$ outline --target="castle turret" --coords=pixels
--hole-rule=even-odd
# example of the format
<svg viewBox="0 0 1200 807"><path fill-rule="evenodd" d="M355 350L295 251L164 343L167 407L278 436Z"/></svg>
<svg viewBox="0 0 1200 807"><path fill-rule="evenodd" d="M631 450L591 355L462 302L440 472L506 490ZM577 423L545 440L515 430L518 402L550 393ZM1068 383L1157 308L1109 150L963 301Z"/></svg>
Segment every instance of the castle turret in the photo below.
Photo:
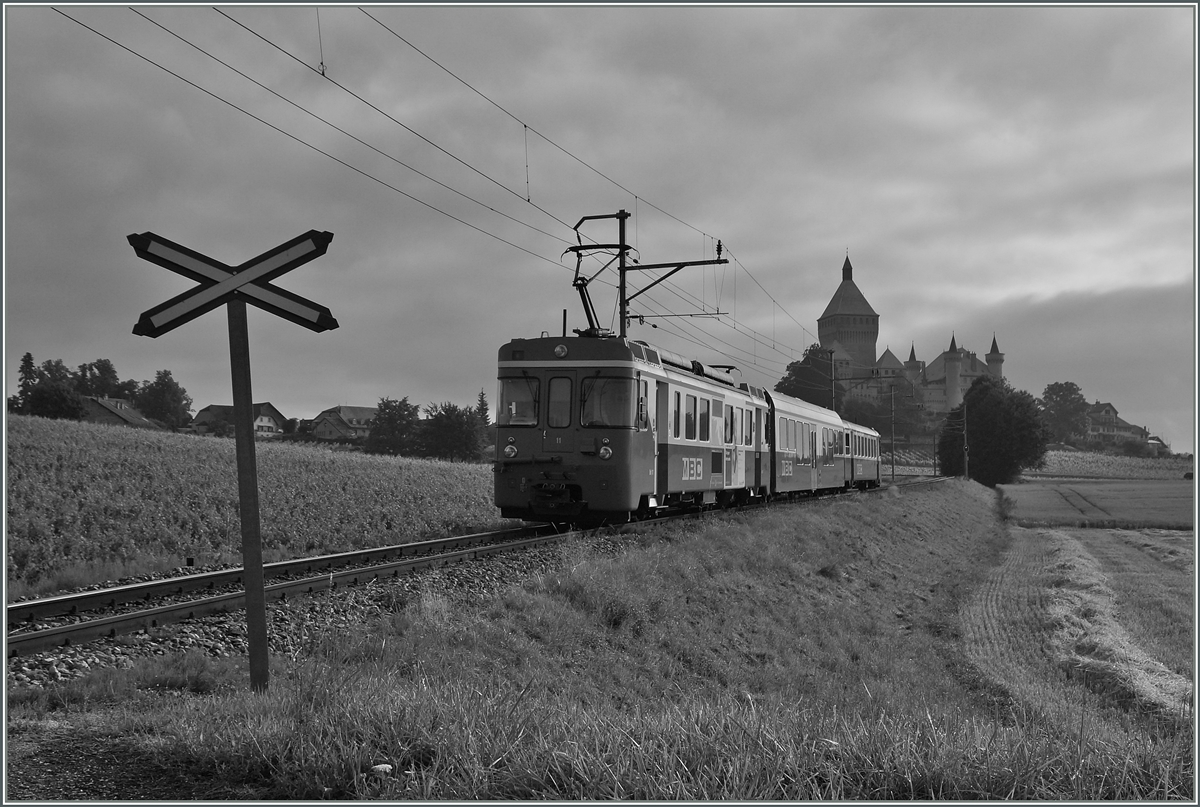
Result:
<svg viewBox="0 0 1200 807"><path fill-rule="evenodd" d="M952 341L944 359L946 371L945 384L945 390L948 409L953 409L959 406L963 399L961 387L961 353L952 334Z"/></svg>
<svg viewBox="0 0 1200 807"><path fill-rule="evenodd" d="M990 374L999 379L1003 379L1003 371L1004 353L999 351L995 335L994 333L993 340L989 353L985 355L988 371Z"/></svg>

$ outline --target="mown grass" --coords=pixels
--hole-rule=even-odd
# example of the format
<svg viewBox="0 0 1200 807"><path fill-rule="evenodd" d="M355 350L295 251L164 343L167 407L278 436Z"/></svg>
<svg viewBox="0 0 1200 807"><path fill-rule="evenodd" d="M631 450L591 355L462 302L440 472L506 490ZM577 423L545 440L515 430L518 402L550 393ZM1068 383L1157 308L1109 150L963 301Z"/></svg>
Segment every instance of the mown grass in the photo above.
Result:
<svg viewBox="0 0 1200 807"><path fill-rule="evenodd" d="M723 800L897 799L1191 799L1194 749L1188 727L1128 709L1117 733L1092 734L1090 712L1054 716L1039 708L1037 690L1001 699L962 650L957 615L1008 544L991 494L978 485L956 482L930 491L849 499L749 516L734 515L621 537L628 549L616 558L593 555L581 544L568 544L555 572L515 583L488 602L458 605L430 592L376 623L317 639L308 655L275 659L268 693L251 693L238 666L193 655L175 685L181 690L210 689L163 704L122 690L112 699L124 734L199 776L221 780L223 797L266 799L356 798L445 800L544 799ZM20 702L22 714L42 714L56 696L60 712L108 697L82 678ZM1081 685L1048 672L1040 685L1048 692ZM167 676L160 659L132 687Z"/></svg>

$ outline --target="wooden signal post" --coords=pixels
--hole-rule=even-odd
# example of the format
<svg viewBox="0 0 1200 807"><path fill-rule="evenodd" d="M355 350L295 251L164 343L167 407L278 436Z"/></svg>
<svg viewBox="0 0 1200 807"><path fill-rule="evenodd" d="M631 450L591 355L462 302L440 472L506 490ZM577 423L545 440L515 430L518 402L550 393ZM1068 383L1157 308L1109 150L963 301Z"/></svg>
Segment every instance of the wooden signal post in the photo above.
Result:
<svg viewBox="0 0 1200 807"><path fill-rule="evenodd" d="M320 333L339 326L327 308L273 286L270 281L299 266L325 254L334 234L312 230L234 268L150 233L129 235L127 239L139 257L197 281L200 285L142 314L132 333L155 338L219 306L227 306L235 432L250 680L252 689L265 692L269 684L268 645L254 433L246 302Z"/></svg>

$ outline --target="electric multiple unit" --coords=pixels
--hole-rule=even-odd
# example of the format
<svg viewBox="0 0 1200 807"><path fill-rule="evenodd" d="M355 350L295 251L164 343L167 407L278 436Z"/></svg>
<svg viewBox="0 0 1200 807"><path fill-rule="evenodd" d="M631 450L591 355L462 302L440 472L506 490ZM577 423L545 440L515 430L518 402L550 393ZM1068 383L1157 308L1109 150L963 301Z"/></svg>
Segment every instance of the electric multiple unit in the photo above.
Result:
<svg viewBox="0 0 1200 807"><path fill-rule="evenodd" d="M504 517L572 524L620 523L674 509L724 507L777 496L791 496L879 486L879 433L842 420L834 411L735 381L730 373L624 337L547 337L511 340L498 351L499 383L495 469L495 502Z"/></svg>

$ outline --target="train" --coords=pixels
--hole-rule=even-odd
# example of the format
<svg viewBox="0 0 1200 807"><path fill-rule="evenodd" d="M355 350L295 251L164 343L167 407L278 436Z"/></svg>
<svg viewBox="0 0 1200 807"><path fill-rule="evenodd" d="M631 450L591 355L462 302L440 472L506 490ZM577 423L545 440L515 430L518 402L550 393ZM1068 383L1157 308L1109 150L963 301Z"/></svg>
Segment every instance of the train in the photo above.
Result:
<svg viewBox="0 0 1200 807"><path fill-rule="evenodd" d="M641 341L613 335L543 336L513 339L499 348L494 497L503 518L584 526L627 523L676 511L727 508L768 500L874 488L880 485L880 438L875 430L843 420L835 411L733 379L730 367L707 365Z"/></svg>

